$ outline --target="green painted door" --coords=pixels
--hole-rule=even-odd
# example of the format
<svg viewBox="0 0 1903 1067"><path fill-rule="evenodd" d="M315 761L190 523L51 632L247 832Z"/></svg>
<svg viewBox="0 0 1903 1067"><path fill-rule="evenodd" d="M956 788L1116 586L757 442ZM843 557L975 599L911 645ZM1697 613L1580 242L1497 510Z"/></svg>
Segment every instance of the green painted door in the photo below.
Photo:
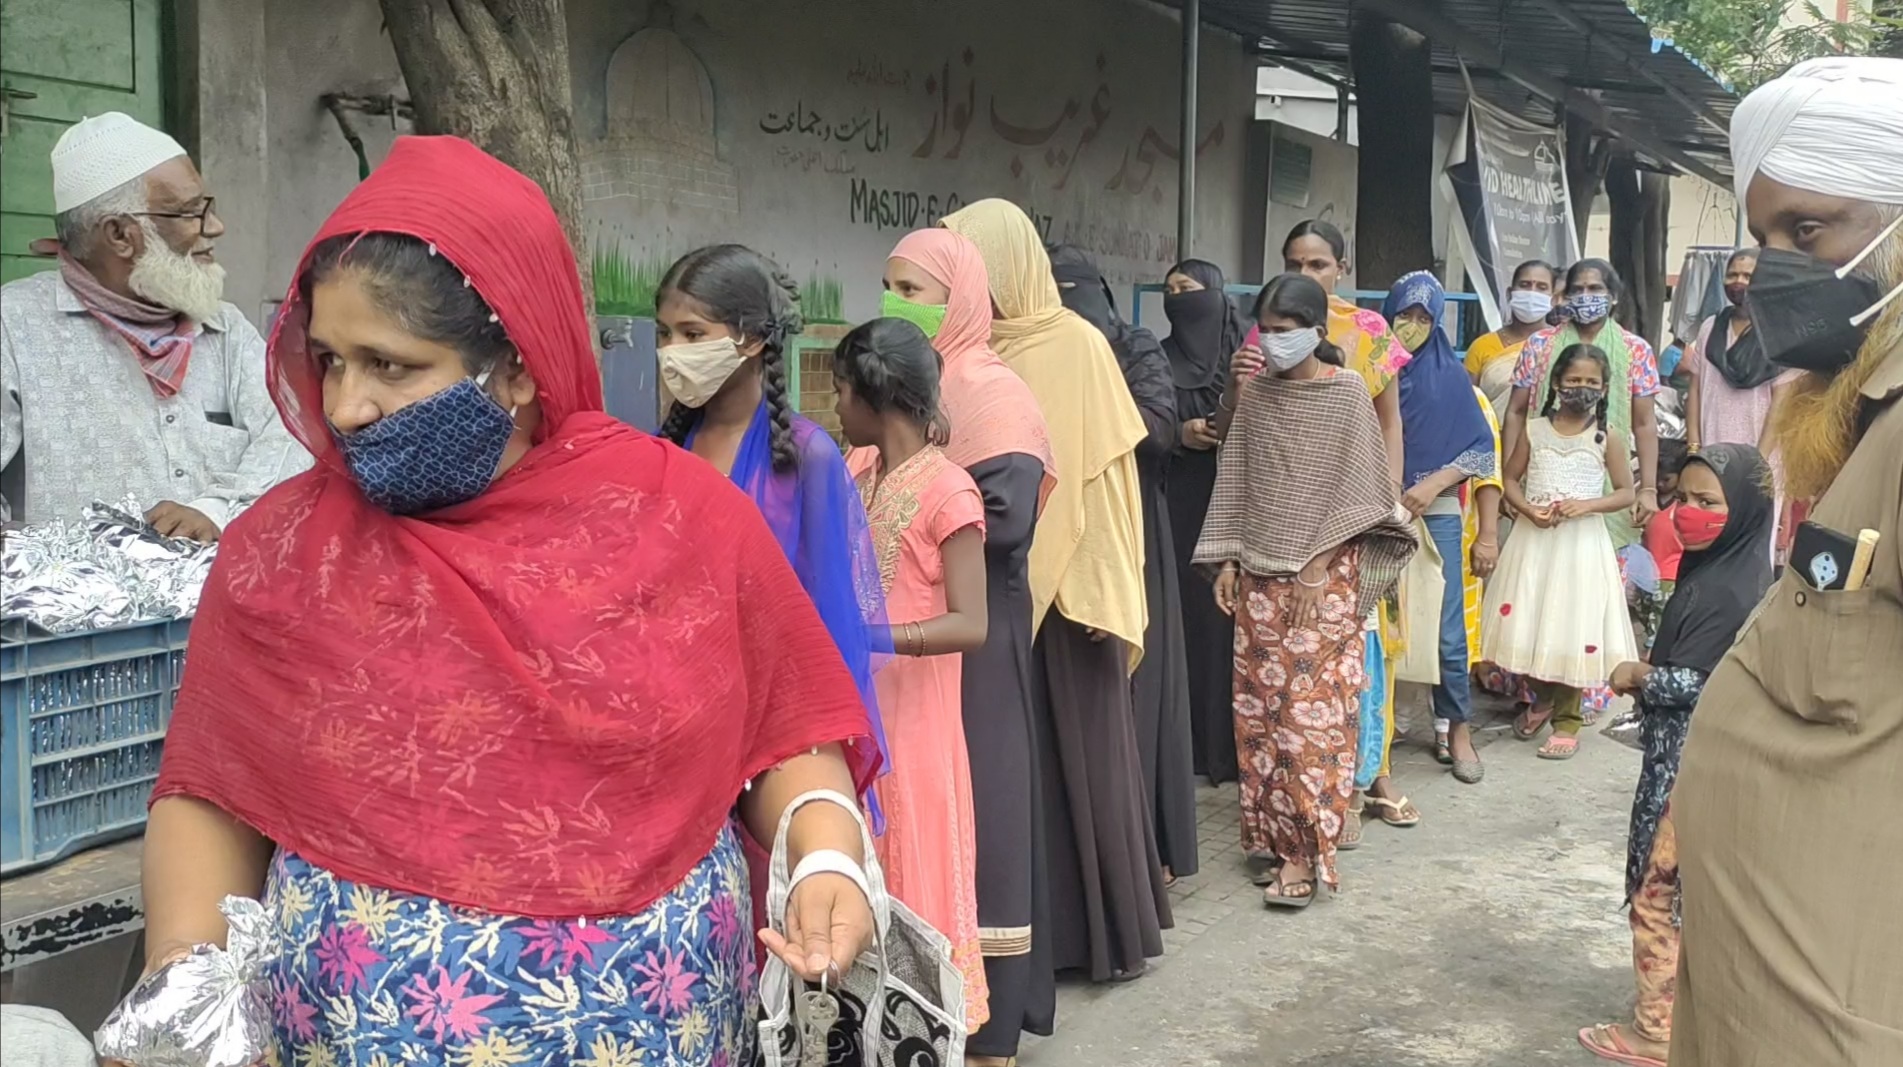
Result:
<svg viewBox="0 0 1903 1067"><path fill-rule="evenodd" d="M155 126L162 124L161 0L0 0L0 94L4 94L4 130L0 132L0 281L9 281L47 268L49 261L31 255L29 243L54 234L50 151L65 128L82 118L116 109Z"/></svg>

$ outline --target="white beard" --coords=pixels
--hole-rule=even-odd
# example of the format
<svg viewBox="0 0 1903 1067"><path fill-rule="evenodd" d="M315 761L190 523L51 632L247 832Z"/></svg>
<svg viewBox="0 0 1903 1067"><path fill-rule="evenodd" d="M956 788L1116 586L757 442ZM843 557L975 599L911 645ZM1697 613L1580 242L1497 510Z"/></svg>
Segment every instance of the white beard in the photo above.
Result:
<svg viewBox="0 0 1903 1067"><path fill-rule="evenodd" d="M225 273L222 265L201 263L188 254L176 252L160 235L150 220L141 219L146 238L144 251L134 263L127 284L135 294L158 305L175 311L196 322L202 323L216 320L220 313Z"/></svg>

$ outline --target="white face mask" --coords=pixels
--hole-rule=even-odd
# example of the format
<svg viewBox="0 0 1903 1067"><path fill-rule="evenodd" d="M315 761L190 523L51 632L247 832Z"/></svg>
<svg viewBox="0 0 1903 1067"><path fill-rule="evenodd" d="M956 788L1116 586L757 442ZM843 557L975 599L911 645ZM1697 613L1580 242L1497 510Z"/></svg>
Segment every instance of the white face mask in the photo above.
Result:
<svg viewBox="0 0 1903 1067"><path fill-rule="evenodd" d="M1278 372L1285 372L1302 363L1319 347L1321 336L1316 329L1300 329L1292 331L1262 334L1264 356L1271 367Z"/></svg>
<svg viewBox="0 0 1903 1067"><path fill-rule="evenodd" d="M672 345L658 349L657 360L659 374L670 395L689 408L701 408L714 397L745 359L732 338L720 338L701 342Z"/></svg>
<svg viewBox="0 0 1903 1067"><path fill-rule="evenodd" d="M1552 308L1552 298L1549 293L1528 289L1515 289L1509 295L1509 305L1513 318L1522 324L1530 324L1542 321Z"/></svg>

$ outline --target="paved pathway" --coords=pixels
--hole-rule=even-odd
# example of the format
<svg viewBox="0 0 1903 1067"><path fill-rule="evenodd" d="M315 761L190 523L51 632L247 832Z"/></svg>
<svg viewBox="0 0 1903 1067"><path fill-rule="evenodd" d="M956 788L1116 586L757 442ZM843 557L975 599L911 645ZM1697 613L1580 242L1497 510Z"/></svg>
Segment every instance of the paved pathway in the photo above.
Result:
<svg viewBox="0 0 1903 1067"><path fill-rule="evenodd" d="M1424 713L1395 751L1397 780L1426 816L1419 827L1400 831L1369 821L1362 848L1341 858L1342 892L1298 913L1268 912L1248 881L1238 843L1234 786L1201 790L1202 872L1174 888L1176 929L1166 934L1167 953L1140 982L1109 986L1062 986L1056 1037L1026 1042L1022 1067L1505 1067L1599 1063L1576 1045L1580 1026L1625 1017L1630 1003L1629 939L1621 901L1626 826L1639 755L1588 730L1579 756L1568 764L1541 761L1506 732L1505 712L1494 706L1481 737L1488 778L1479 786L1462 786L1433 761L1422 743L1432 737Z"/></svg>

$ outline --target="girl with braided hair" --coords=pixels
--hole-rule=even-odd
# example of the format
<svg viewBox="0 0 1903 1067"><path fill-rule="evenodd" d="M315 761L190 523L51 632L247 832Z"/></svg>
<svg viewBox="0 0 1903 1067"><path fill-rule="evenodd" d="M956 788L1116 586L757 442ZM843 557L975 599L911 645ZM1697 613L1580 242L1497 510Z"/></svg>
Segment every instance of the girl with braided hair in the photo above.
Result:
<svg viewBox="0 0 1903 1067"><path fill-rule="evenodd" d="M1532 680L1536 700L1514 724L1516 736L1529 741L1550 721L1555 733L1538 751L1541 758L1563 761L1576 753L1584 720L1581 690L1605 685L1616 665L1639 658L1610 531L1598 517L1632 507L1634 491L1626 434L1608 424L1609 361L1597 346L1577 342L1559 353L1553 363L1547 401L1516 441L1504 471L1504 496L1520 520L1506 543L1487 589L1481 624L1484 659Z"/></svg>
<svg viewBox="0 0 1903 1067"><path fill-rule="evenodd" d="M703 247L682 257L666 273L656 293L658 370L674 401L660 434L711 463L754 499L832 635L865 700L882 753L887 752L872 683L874 654L890 652L877 560L862 503L837 446L823 429L794 410L786 366L792 342L803 328L797 284L768 258L746 247L730 244ZM883 826L873 796L866 795L877 825Z"/></svg>

